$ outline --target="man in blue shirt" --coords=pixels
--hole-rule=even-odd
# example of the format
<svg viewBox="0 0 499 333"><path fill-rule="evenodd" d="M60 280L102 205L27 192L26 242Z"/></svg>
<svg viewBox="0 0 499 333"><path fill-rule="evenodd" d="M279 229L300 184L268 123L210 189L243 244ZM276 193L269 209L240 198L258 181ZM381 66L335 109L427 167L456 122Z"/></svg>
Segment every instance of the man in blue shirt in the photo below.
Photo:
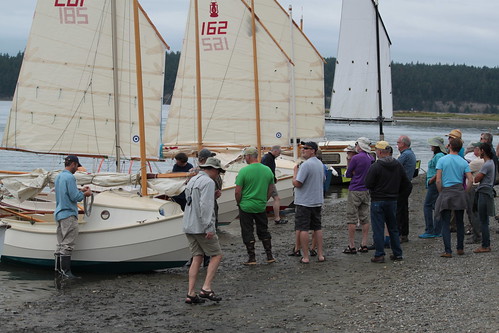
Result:
<svg viewBox="0 0 499 333"><path fill-rule="evenodd" d="M81 165L77 156L69 155L64 159L65 169L55 178L56 208L54 214L57 225L57 245L55 253L55 269L62 277L69 278L75 278L70 269L71 263L71 256L78 233L78 210L77 203L85 198L93 194L88 186L83 187L81 191L77 188L76 180L74 174Z"/></svg>
<svg viewBox="0 0 499 333"><path fill-rule="evenodd" d="M399 197L397 201L397 222L399 229L401 242L408 242L409 226L409 207L408 200L412 190L412 184L409 183L405 188L401 189ZM411 145L411 141L408 136L402 135L397 141L397 146L400 153L398 160L402 165L410 182L413 178L416 166L416 158L414 153L410 147Z"/></svg>

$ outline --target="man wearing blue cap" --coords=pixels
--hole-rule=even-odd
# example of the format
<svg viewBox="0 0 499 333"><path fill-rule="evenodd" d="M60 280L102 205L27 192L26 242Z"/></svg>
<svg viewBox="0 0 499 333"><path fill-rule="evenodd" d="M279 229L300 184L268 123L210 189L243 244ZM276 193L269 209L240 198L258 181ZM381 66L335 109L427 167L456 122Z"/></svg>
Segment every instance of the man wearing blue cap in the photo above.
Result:
<svg viewBox="0 0 499 333"><path fill-rule="evenodd" d="M77 156L69 155L64 159L65 169L55 178L56 208L54 214L57 224L57 245L55 253L55 269L63 278L75 278L71 271L71 256L78 234L78 208L77 203L81 201L85 197L91 196L92 192L88 186L84 186L80 192L77 187L76 179L73 175L81 165Z"/></svg>

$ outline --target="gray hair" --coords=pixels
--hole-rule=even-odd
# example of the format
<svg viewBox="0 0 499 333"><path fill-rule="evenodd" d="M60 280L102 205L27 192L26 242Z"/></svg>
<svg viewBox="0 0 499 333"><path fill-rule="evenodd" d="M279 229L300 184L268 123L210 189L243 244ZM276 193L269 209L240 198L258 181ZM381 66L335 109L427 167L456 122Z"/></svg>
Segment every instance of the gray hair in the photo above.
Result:
<svg viewBox="0 0 499 333"><path fill-rule="evenodd" d="M411 145L411 141L409 137L404 135L403 134L400 138L400 139L404 144L405 146L410 147Z"/></svg>
<svg viewBox="0 0 499 333"><path fill-rule="evenodd" d="M279 152L281 151L281 147L279 145L275 145L271 147L271 151L279 151Z"/></svg>
<svg viewBox="0 0 499 333"><path fill-rule="evenodd" d="M481 138L485 139L487 142L491 144L493 140L493 136L492 134L488 132L483 132L485 133L481 133Z"/></svg>

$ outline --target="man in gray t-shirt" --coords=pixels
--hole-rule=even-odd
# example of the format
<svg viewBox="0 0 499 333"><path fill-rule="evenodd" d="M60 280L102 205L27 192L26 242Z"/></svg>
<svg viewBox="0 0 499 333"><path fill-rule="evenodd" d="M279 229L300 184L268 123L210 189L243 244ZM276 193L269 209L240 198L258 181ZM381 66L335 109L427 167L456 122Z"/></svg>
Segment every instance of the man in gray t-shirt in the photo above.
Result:
<svg viewBox="0 0 499 333"><path fill-rule="evenodd" d="M295 216L295 229L302 251L303 256L299 262L306 264L309 263L309 230L313 230L315 240L317 247L318 262L325 261L322 245L323 241L323 236L321 228L321 208L324 201L323 194L324 170L322 162L315 157L319 146L314 142L307 142L302 144L301 150L302 156L306 161L299 166L295 166L292 184L295 186L295 197L294 202L296 207Z"/></svg>

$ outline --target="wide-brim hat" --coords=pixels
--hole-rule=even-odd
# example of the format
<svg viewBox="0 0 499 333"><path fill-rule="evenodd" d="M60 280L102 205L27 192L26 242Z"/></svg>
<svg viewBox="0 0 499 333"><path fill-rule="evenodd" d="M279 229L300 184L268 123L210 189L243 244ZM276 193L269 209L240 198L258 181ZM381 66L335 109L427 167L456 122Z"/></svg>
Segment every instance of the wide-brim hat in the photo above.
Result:
<svg viewBox="0 0 499 333"><path fill-rule="evenodd" d="M441 151L445 153L447 150L444 143L444 139L440 137L432 137L434 138L429 138L427 141L430 146L432 146L439 147Z"/></svg>
<svg viewBox="0 0 499 333"><path fill-rule="evenodd" d="M209 157L204 164L203 164L198 167L203 168L211 168L218 169L220 172L225 173L225 169L222 167L221 162L218 158L213 157Z"/></svg>
<svg viewBox="0 0 499 333"><path fill-rule="evenodd" d="M252 155L257 155L258 153L258 152L257 148L253 147L248 147L243 150L243 156Z"/></svg>
<svg viewBox="0 0 499 333"><path fill-rule="evenodd" d="M355 150L355 146L351 145L349 145L342 151L349 152L357 153L356 148Z"/></svg>
<svg viewBox="0 0 499 333"><path fill-rule="evenodd" d="M370 148L371 140L365 137L361 137L357 139L357 143L360 148L364 151L368 153L372 152L371 151L371 146Z"/></svg>
<svg viewBox="0 0 499 333"><path fill-rule="evenodd" d="M462 132L458 129L454 129L450 131L450 133L445 136L447 136L453 138L463 139L462 138Z"/></svg>

